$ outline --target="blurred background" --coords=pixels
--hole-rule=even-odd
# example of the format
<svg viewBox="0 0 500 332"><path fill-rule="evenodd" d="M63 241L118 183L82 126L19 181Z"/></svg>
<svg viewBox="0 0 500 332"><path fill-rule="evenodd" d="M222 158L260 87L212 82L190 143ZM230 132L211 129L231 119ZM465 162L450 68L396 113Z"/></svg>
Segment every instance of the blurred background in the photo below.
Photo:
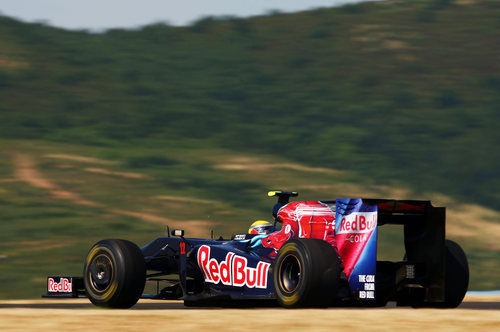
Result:
<svg viewBox="0 0 500 332"><path fill-rule="evenodd" d="M98 10L88 26L67 14L66 21L49 21L43 10L24 13L0 0L0 123L0 298L31 298L45 293L46 275L80 275L89 246L103 238L127 238L141 246L166 233L165 226L183 228L190 237L210 237L210 230L225 237L244 232L255 219L271 219L273 200L265 195L268 189L297 190L301 200L327 200L346 197L369 197L431 200L435 206L447 206L447 236L463 245L470 261L472 290L500 289L500 130L500 2L493 0L397 0L355 3L322 1L315 10L304 4L270 10L262 6L220 9L195 7L185 16L170 16L157 11L152 21L128 20L114 21L109 17L122 18L131 12L108 9L109 25ZM403 258L401 228L385 226L379 235L379 257L390 259Z"/></svg>

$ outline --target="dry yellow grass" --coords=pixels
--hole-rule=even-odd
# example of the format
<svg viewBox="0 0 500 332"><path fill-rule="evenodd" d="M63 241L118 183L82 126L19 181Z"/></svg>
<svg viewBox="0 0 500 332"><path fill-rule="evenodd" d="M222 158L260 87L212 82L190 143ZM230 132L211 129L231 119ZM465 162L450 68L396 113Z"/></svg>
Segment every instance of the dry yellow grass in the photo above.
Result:
<svg viewBox="0 0 500 332"><path fill-rule="evenodd" d="M32 300L0 301L0 330L5 331L35 330L54 331L81 331L85 330L114 331L189 331L193 330L214 331L274 331L278 330L295 331L326 331L346 329L355 330L385 331L399 329L407 331L424 330L469 331L500 330L500 317L498 307L499 296L467 296L466 301L472 302L491 301L496 309L447 309L373 308L359 309L355 308L303 309L290 310L281 308L225 309L210 308L206 309L184 308L181 301L161 301L141 300L137 306L130 310L107 310L94 307L85 299L53 300ZM59 308L63 303L67 306Z"/></svg>

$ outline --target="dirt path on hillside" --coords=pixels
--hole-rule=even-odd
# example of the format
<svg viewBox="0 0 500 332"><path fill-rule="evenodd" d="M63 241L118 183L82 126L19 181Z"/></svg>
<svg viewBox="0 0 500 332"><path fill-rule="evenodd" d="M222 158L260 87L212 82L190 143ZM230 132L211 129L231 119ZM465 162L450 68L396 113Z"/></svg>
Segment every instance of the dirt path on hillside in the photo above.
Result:
<svg viewBox="0 0 500 332"><path fill-rule="evenodd" d="M168 225L173 228L178 227L183 229L193 236L205 235L212 224L206 221L198 220L190 220L178 221L153 214L139 211L133 211L109 207L97 202L85 199L78 194L67 190L45 178L36 167L36 160L30 155L18 152L12 155L12 160L14 171L14 175L17 179L26 183L33 187L43 189L49 192L52 197L56 199L68 200L75 204L80 205L104 208L107 212L117 215L132 217L143 220L164 225ZM93 162L94 158L79 157L77 161ZM62 159L61 155L52 155ZM99 161L100 164L104 164L103 161ZM77 158L73 155L73 159Z"/></svg>
<svg viewBox="0 0 500 332"><path fill-rule="evenodd" d="M66 160L92 164L97 165L116 165L119 163L118 162L88 157L78 155L68 154L48 154L44 155L45 158L61 160Z"/></svg>
<svg viewBox="0 0 500 332"><path fill-rule="evenodd" d="M264 162L257 158L249 157L233 157L228 160L228 163L214 165L214 169L218 169L234 171L256 171L283 170L287 169L288 170L313 173L322 173L339 175L346 173L343 171L333 169L316 167L309 167L304 165L291 163L268 163Z"/></svg>
<svg viewBox="0 0 500 332"><path fill-rule="evenodd" d="M16 153L13 156L14 174L18 179L25 182L34 187L49 191L54 198L69 200L76 204L90 206L100 206L98 203L84 199L76 193L68 191L44 178L40 173L36 167L36 163L32 157L26 154Z"/></svg>

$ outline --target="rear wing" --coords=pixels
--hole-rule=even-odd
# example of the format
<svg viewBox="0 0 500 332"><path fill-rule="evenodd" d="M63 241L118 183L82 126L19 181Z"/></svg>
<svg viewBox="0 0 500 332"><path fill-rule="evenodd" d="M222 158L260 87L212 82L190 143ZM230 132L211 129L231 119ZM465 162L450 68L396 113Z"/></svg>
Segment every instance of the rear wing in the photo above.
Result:
<svg viewBox="0 0 500 332"><path fill-rule="evenodd" d="M444 301L445 291L445 229L446 207L433 207L430 201L375 199L363 199L365 203L377 205L378 209L378 226L389 224L403 225L404 231L404 242L407 264L403 275L398 276L402 279L411 279L415 284L424 286L425 291L424 302L439 302ZM413 268L407 268L413 265Z"/></svg>

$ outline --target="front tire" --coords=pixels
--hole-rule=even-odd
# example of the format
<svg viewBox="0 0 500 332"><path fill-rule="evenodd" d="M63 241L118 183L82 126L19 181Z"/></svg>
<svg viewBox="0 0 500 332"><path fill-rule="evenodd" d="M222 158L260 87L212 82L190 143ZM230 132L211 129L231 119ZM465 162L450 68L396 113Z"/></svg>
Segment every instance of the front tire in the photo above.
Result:
<svg viewBox="0 0 500 332"><path fill-rule="evenodd" d="M327 307L334 299L337 293L340 278L341 268L338 256L335 250L331 245L324 241L316 239L293 238L282 246L274 263L273 274L273 280L276 296L281 305L288 308L299 307Z"/></svg>
<svg viewBox="0 0 500 332"><path fill-rule="evenodd" d="M106 239L98 242L91 248L85 262L83 274L84 283L87 295L91 302L98 306L113 308L129 308L136 304L144 289L146 274L146 267L142 251L133 243L127 240L113 239Z"/></svg>

